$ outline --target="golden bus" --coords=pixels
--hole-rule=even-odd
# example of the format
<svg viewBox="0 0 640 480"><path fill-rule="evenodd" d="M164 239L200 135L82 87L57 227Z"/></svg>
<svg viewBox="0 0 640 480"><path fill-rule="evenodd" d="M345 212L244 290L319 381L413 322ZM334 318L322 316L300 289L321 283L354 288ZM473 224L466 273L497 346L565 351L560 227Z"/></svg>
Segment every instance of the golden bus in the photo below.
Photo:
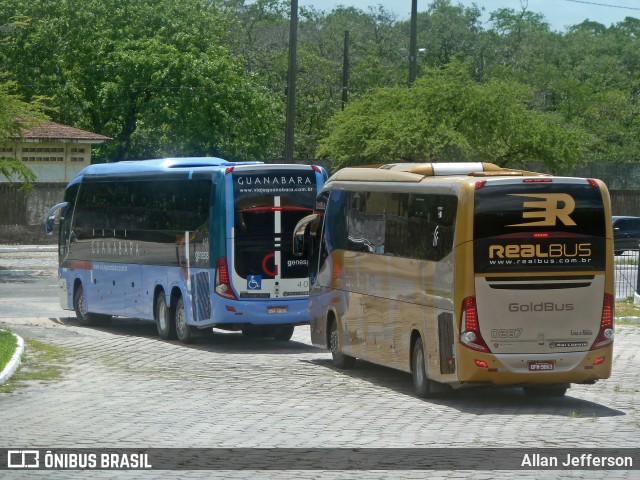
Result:
<svg viewBox="0 0 640 480"><path fill-rule="evenodd" d="M503 168L487 163L412 163L341 169L329 179L317 197L314 213L301 220L294 231L294 254L308 253L310 272L309 312L312 344L329 348L337 368L350 368L356 358L411 373L417 395L425 397L453 388L489 385L522 387L527 396L563 396L572 383L590 384L610 376L613 355L614 313L613 253L610 200L606 187L601 180L555 176Z"/></svg>

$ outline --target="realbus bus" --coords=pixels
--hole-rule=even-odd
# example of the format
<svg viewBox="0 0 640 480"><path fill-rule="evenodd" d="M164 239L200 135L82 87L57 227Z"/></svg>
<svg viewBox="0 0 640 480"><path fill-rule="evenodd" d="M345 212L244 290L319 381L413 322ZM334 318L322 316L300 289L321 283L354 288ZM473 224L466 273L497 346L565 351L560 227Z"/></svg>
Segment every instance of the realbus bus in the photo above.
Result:
<svg viewBox="0 0 640 480"><path fill-rule="evenodd" d="M51 208L45 219L50 235L56 213L60 209L59 248L59 273L62 308L74 310L81 324L88 324L119 316L155 321L160 336L188 342L203 329L219 328L289 340L296 325L308 324L308 262L292 256L291 235L297 220L312 212L316 196L327 175L321 167L302 165L265 165L260 162L230 162L217 158L172 158L94 165L85 168L67 185L64 202Z"/></svg>
<svg viewBox="0 0 640 480"><path fill-rule="evenodd" d="M367 168L346 168L332 175L316 199L315 213L299 221L294 234L294 253L301 255L305 237L310 243L310 323L312 343L330 349L336 367L349 368L357 358L412 373L417 395L426 396L452 388L486 385L522 386L527 395L563 396L571 383L591 383L610 376L613 353L614 311L613 250L609 194L600 180L549 176L537 173L503 169L487 163L394 164Z"/></svg>

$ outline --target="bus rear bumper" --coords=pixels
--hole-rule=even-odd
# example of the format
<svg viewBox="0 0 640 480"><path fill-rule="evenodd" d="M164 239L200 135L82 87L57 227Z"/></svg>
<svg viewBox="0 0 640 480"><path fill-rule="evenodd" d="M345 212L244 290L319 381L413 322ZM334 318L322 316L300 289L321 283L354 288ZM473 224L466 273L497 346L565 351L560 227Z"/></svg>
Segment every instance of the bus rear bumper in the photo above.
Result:
<svg viewBox="0 0 640 480"><path fill-rule="evenodd" d="M494 355L475 351L464 348L459 348L458 365L458 379L462 382L475 382L499 385L577 383L592 383L600 379L610 378L613 355L613 345L594 351L529 355L525 354L517 355ZM550 370L539 370L539 366L546 368L554 367Z"/></svg>
<svg viewBox="0 0 640 480"><path fill-rule="evenodd" d="M246 327L275 326L293 326L309 324L309 314L307 297L302 299L282 301L278 300L268 302L244 301L221 301L212 306L213 312L211 321L200 322L197 327L216 327L224 329L239 330Z"/></svg>

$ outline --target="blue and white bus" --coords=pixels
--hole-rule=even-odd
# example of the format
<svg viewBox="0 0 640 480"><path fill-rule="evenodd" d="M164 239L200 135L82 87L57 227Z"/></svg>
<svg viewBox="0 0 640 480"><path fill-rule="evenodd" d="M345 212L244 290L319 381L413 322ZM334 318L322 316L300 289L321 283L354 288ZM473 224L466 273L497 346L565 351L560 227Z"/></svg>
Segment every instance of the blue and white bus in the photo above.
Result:
<svg viewBox="0 0 640 480"><path fill-rule="evenodd" d="M64 201L50 209L45 218L46 232L52 236L54 219L60 211L59 246L59 274L62 308L75 311L81 325L109 321L113 315L156 321L160 337L190 342L203 329L239 330L248 335L268 336L285 341L291 339L295 325L307 324L308 266L306 261L292 255L292 231L298 220L312 212L316 195L326 179L326 173L321 167L305 165L267 165L260 162L230 162L217 158L171 158L91 165L80 172L67 186Z"/></svg>

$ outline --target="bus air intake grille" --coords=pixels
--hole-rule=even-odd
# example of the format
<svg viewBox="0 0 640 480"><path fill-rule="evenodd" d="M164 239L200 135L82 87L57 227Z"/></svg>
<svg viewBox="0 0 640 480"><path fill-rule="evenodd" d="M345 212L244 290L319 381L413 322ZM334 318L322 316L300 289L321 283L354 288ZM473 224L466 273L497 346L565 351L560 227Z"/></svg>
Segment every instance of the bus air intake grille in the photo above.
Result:
<svg viewBox="0 0 640 480"><path fill-rule="evenodd" d="M438 331L439 341L440 363L440 374L451 374L455 373L454 342L453 314L445 312L438 315Z"/></svg>

